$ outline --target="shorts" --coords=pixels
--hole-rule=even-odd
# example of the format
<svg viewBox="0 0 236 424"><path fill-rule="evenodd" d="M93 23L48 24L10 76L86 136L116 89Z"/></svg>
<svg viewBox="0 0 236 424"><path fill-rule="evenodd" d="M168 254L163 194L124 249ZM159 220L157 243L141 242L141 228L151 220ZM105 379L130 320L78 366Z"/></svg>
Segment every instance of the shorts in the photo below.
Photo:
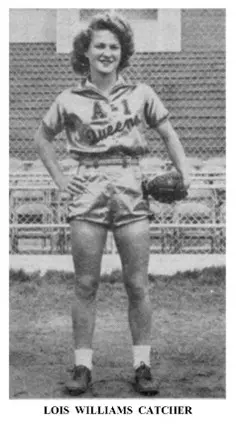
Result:
<svg viewBox="0 0 236 424"><path fill-rule="evenodd" d="M68 221L74 220L84 220L103 225L110 229L139 220L145 219L150 217L150 213L148 200L143 197L142 184L142 173L137 159L135 164L130 162L124 166L121 164L105 165L87 166L83 164L78 167L77 172L72 178L75 186L78 181L82 187L78 193L72 196L68 206Z"/></svg>

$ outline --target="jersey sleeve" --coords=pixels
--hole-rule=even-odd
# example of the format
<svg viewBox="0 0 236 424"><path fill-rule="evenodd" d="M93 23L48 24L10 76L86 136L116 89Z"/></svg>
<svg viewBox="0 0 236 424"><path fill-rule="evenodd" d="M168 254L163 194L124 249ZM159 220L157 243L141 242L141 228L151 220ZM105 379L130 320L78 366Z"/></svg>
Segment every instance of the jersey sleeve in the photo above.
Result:
<svg viewBox="0 0 236 424"><path fill-rule="evenodd" d="M161 100L154 90L150 87L145 85L144 89L145 91L144 117L146 122L148 126L152 128L156 128L169 117L169 111L166 109Z"/></svg>
<svg viewBox="0 0 236 424"><path fill-rule="evenodd" d="M65 122L64 115L64 111L63 104L61 100L62 95L59 95L52 104L51 106L45 115L42 120L42 127L44 132L45 138L49 140L50 141L59 133L64 129Z"/></svg>

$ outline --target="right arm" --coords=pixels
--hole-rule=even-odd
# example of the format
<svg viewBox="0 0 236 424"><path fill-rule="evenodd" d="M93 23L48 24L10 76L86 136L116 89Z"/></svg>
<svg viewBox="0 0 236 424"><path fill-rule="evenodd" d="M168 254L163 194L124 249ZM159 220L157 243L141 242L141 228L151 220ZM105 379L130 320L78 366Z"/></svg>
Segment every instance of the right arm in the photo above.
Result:
<svg viewBox="0 0 236 424"><path fill-rule="evenodd" d="M43 125L41 124L38 129L35 135L35 141L36 149L44 165L48 171L52 178L55 183L61 191L66 191L68 184L69 180L67 176L65 176L60 168L56 155L55 151L52 144L52 140L49 141L46 137L43 129Z"/></svg>
<svg viewBox="0 0 236 424"><path fill-rule="evenodd" d="M52 142L56 136L58 134L65 128L65 120L64 97L67 93L63 93L57 97L44 117L35 135L35 141L36 149L43 163L60 191L65 191L72 195L77 194L83 189L83 185L76 176L76 183L74 182L75 177L69 177L65 175L60 168Z"/></svg>

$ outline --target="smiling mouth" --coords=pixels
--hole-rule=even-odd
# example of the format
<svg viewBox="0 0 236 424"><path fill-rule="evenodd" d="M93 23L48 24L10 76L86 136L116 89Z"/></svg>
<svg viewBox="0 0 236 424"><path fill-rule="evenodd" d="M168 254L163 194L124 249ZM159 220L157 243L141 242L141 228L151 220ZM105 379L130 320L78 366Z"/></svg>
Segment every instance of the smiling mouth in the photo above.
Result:
<svg viewBox="0 0 236 424"><path fill-rule="evenodd" d="M100 60L101 63L104 64L108 65L113 63L113 61Z"/></svg>

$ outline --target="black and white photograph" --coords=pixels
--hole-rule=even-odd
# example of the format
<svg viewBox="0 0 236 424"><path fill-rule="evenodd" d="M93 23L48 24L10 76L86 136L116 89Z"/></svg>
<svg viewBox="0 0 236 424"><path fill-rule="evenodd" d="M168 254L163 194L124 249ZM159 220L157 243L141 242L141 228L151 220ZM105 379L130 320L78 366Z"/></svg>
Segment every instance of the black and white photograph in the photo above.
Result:
<svg viewBox="0 0 236 424"><path fill-rule="evenodd" d="M139 8L135 9L11 8L9 12L9 223L9 398L26 400L73 399L77 405L88 405L88 399L141 400L139 415L191 415L191 400L226 399L226 322L225 318L226 242L226 8ZM132 407L107 406L106 414L132 414ZM164 402L174 398L176 409Z"/></svg>

